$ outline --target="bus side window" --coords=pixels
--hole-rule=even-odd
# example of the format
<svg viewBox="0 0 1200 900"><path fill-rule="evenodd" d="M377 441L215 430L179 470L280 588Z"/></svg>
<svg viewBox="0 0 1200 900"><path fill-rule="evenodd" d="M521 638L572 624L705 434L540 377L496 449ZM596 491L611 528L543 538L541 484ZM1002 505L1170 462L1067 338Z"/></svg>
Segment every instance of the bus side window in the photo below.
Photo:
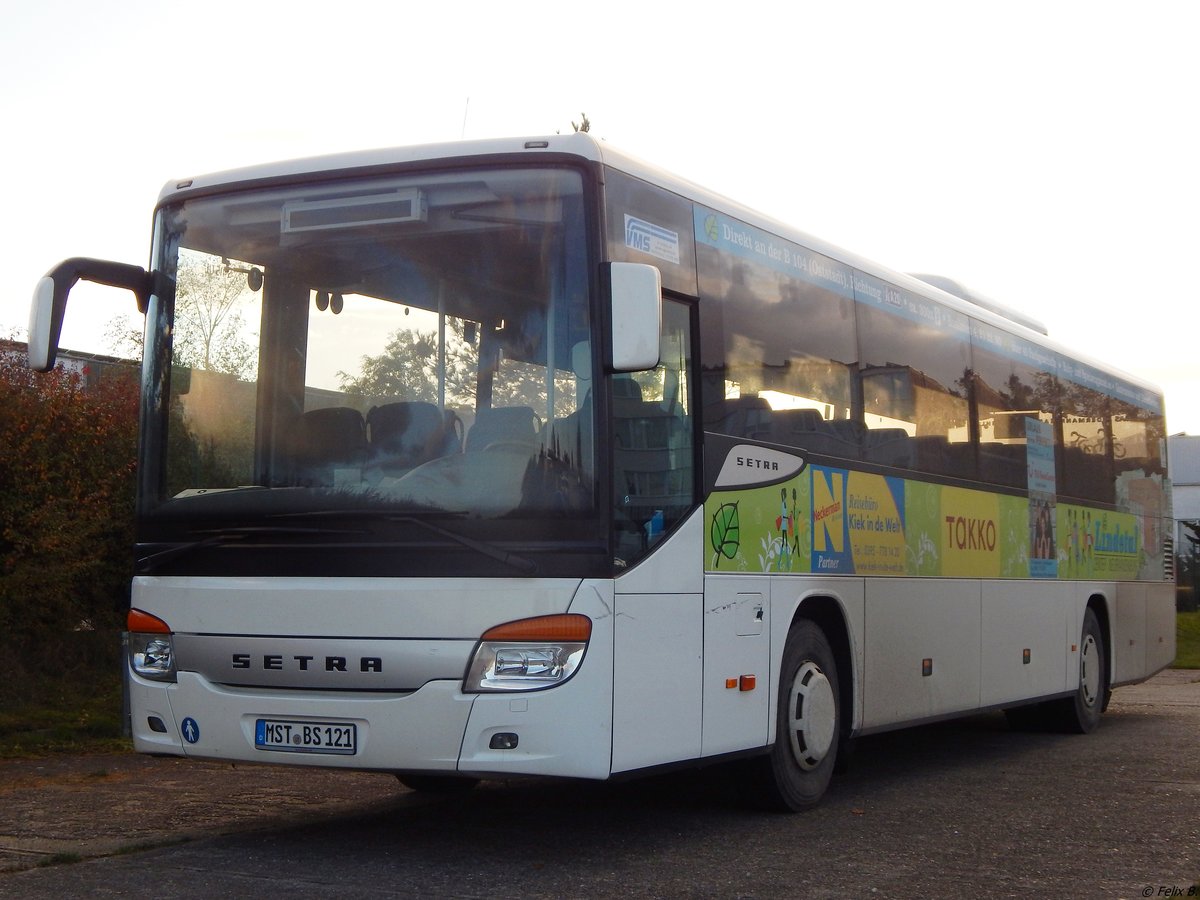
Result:
<svg viewBox="0 0 1200 900"><path fill-rule="evenodd" d="M925 473L969 479L975 476L975 451L972 443L968 395L971 365L971 354L966 316L943 311L943 317L950 325L913 314L906 315L877 305L860 304L858 319L864 425L869 431L860 438L864 459L885 464L899 463Z"/></svg>
<svg viewBox="0 0 1200 900"><path fill-rule="evenodd" d="M851 415L853 402L852 368L857 357L853 297L781 268L751 265L705 245L698 250L704 300L702 314L704 430L774 444L841 459L861 457L856 435L840 434L841 422ZM847 270L823 257L819 268L850 281Z"/></svg>
<svg viewBox="0 0 1200 900"><path fill-rule="evenodd" d="M1060 378L1061 392L1060 426L1061 430L1062 480L1058 486L1060 493L1076 498L1110 503L1114 501L1111 439L1107 396L1095 390Z"/></svg>

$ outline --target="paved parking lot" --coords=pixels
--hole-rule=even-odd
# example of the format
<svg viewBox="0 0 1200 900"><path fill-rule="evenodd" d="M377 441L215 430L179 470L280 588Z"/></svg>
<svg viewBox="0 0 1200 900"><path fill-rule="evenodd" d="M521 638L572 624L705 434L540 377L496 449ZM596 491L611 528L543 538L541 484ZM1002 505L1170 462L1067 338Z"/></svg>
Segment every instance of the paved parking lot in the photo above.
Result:
<svg viewBox="0 0 1200 900"><path fill-rule="evenodd" d="M192 763L127 755L0 762L0 867L0 896L118 895L146 890L182 897L286 892L293 896L494 896L499 892L527 897L664 896L758 897L925 896L968 892L1011 897L1057 892L1100 897L1187 896L1200 879L1200 672L1167 671L1144 685L1119 689L1098 733L1082 736L1010 732L999 714L861 740L853 764L818 809L791 817L750 811L711 770L618 785L531 781L489 784L465 798L430 798L405 792L390 776Z"/></svg>

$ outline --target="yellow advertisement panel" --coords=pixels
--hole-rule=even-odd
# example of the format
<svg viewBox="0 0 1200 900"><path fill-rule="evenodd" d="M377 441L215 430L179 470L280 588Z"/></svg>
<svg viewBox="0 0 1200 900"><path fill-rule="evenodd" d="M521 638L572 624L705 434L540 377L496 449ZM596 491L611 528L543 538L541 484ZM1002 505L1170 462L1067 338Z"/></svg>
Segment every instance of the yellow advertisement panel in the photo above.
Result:
<svg viewBox="0 0 1200 900"><path fill-rule="evenodd" d="M952 487L942 487L940 494L941 543L943 552L941 575L961 577L999 577L1001 573L1002 551L999 495Z"/></svg>
<svg viewBox="0 0 1200 900"><path fill-rule="evenodd" d="M1059 505L1058 510L1060 577L1072 579L1099 579L1132 580L1138 577L1143 544L1139 534L1137 517L1131 514L1096 510L1076 505Z"/></svg>
<svg viewBox="0 0 1200 900"><path fill-rule="evenodd" d="M906 570L906 546L902 511L903 495L903 484L895 479L888 479L883 476L851 471L846 490L846 517L855 573L885 575L904 575Z"/></svg>

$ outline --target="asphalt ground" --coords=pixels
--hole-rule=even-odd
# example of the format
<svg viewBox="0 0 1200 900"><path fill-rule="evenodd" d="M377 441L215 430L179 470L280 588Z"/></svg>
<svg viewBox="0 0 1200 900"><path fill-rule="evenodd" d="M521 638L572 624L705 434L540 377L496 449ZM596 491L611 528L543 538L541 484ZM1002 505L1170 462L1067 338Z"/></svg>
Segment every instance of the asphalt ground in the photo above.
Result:
<svg viewBox="0 0 1200 900"><path fill-rule="evenodd" d="M524 896L941 896L966 893L1003 896L1057 893L1091 897L1200 896L1200 671L1168 670L1142 685L1119 688L1099 730L1089 737L1011 732L999 713L861 740L851 766L817 809L791 817L750 812L705 772L619 785L531 781L486 784L466 799L411 794L388 775L193 762L122 754L0 761L0 896L136 895L152 884L157 895L204 896L268 892L305 896L490 896L506 885ZM496 822L515 824L521 839L496 849Z"/></svg>

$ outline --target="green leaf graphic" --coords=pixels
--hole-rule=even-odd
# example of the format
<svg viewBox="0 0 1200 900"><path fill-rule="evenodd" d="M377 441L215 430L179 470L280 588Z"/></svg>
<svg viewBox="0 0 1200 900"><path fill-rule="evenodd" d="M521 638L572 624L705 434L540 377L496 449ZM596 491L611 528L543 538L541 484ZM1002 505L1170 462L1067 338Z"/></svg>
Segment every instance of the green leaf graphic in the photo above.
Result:
<svg viewBox="0 0 1200 900"><path fill-rule="evenodd" d="M719 567L719 561L722 555L730 560L734 559L740 549L740 528L737 502L723 504L717 509L713 517L710 529L710 541L716 555L714 559L714 568Z"/></svg>

